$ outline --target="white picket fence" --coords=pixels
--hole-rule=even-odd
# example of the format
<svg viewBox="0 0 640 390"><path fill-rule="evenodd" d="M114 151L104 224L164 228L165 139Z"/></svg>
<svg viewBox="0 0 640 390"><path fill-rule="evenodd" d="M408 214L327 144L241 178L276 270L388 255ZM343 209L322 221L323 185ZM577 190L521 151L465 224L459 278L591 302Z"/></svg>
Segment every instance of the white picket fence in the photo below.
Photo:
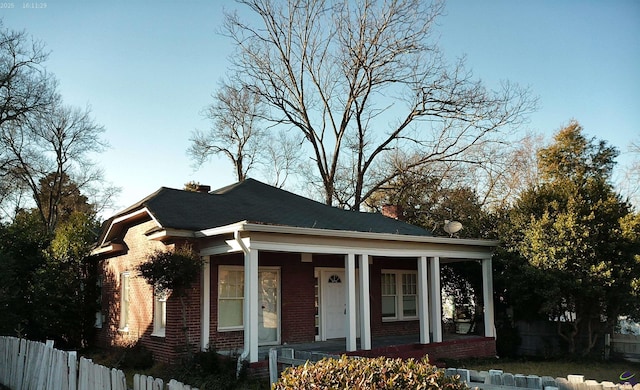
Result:
<svg viewBox="0 0 640 390"><path fill-rule="evenodd" d="M43 389L60 390L127 390L125 375L121 370L105 367L94 363L90 360L82 357L78 360L76 352L61 351L53 348L53 341L48 341L44 343L11 337L0 336L0 383L14 390L39 390ZM135 374L134 379L134 390L199 390L172 380L165 386L161 379Z"/></svg>

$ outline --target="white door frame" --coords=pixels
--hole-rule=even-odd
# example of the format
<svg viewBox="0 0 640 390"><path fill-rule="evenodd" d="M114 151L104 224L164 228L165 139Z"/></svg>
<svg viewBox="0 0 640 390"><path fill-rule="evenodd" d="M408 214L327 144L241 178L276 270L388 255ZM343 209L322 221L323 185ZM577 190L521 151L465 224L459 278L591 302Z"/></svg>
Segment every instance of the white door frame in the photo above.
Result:
<svg viewBox="0 0 640 390"><path fill-rule="evenodd" d="M325 302L323 302L323 289L326 283L325 280L331 273L340 272L343 274L343 278L345 289L345 306L346 304L347 287L346 282L346 269L337 267L316 267L314 272L318 280L318 298L319 332L318 341L326 341L327 339L325 331L327 325L326 320L327 316ZM359 311L360 303L360 298L358 292L356 295L356 309L357 337L360 337L360 315ZM359 291L359 277L356 271L356 291ZM345 315L345 335L342 337L346 337L347 327Z"/></svg>
<svg viewBox="0 0 640 390"><path fill-rule="evenodd" d="M277 275L277 290L276 295L277 303L276 307L277 321L276 340L269 342L265 342L259 343L260 346L267 345L280 345L281 341L281 331L282 327L281 318L281 267L277 266L260 266L258 269L258 273L264 271L271 272L275 272ZM259 290L258 294L260 300L261 295ZM259 308L261 311L262 307L260 303ZM260 283L260 277L259 280Z"/></svg>

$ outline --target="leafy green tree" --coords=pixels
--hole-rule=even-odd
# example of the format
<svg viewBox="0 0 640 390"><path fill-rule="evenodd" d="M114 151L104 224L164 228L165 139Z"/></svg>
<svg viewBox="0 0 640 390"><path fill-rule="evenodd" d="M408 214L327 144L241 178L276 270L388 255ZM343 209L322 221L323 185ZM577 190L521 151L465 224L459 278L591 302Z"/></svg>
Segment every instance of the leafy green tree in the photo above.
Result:
<svg viewBox="0 0 640 390"><path fill-rule="evenodd" d="M203 261L199 255L190 245L177 246L174 250L165 251L157 250L150 254L146 262L139 265L137 269L140 274L154 289L154 294L170 294L180 299L182 319L182 329L184 333L186 351L189 355L191 351L187 321L187 304L185 300L189 289L195 281L201 270Z"/></svg>
<svg viewBox="0 0 640 390"><path fill-rule="evenodd" d="M33 288L35 271L42 267L45 261L43 252L50 242L50 236L44 233L38 217L33 213L20 211L11 225L0 225L0 334L7 335L13 335L35 339L42 339L42 334L35 325L33 319L34 303Z"/></svg>
<svg viewBox="0 0 640 390"><path fill-rule="evenodd" d="M96 281L96 271L89 257L91 249L96 239L96 233L99 225L91 215L79 212L74 212L56 228L52 241L44 253L45 261L35 272L33 287L34 305L37 309L34 313L34 323L47 338L56 340L58 344L71 348L79 348L87 346L91 340L97 305L98 291Z"/></svg>
<svg viewBox="0 0 640 390"><path fill-rule="evenodd" d="M628 220L632 214L631 206L617 194L610 183L617 150L604 142L586 138L578 122L573 121L555 135L553 145L539 150L538 160L541 182L523 193L511 213L511 233L507 240L507 247L516 257L520 256L527 261L521 264L521 274L533 278L526 285L540 298L538 310L556 322L558 333L566 342L569 353L590 354L600 335L613 329L619 315L627 314L639 304L634 298L634 284L640 274L640 264L637 259L638 250Z"/></svg>

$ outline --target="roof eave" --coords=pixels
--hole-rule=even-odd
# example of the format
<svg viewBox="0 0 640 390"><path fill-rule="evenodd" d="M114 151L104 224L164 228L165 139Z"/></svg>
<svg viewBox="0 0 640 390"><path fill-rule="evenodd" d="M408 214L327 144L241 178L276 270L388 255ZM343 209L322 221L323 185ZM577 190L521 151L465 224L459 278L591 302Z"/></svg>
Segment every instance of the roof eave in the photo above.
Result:
<svg viewBox="0 0 640 390"><path fill-rule="evenodd" d="M408 235L387 233L367 232L349 231L298 227L275 225L258 224L246 221L243 221L232 224L214 228L201 230L195 233L195 237L209 237L232 233L238 231L257 232L318 236L370 240L399 241L438 244L461 245L487 247L491 248L499 246L499 241L494 240L474 239L465 239L446 237Z"/></svg>

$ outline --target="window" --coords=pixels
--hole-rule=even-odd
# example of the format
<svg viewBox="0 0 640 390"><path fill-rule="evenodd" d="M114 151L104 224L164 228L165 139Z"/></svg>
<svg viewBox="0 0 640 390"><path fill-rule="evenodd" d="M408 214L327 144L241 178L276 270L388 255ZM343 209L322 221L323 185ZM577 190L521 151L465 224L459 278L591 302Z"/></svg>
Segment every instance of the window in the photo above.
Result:
<svg viewBox="0 0 640 390"><path fill-rule="evenodd" d="M129 317L130 295L130 274L127 272L125 272L120 275L120 318L119 331L127 332L129 328Z"/></svg>
<svg viewBox="0 0 640 390"><path fill-rule="evenodd" d="M244 279L243 267L228 267L220 266L219 270L218 291L218 328L222 330L232 330L242 328L243 324Z"/></svg>
<svg viewBox="0 0 640 390"><path fill-rule="evenodd" d="M402 297L403 301L402 305L403 309L403 317L417 317L417 274L411 273L402 273Z"/></svg>
<svg viewBox="0 0 640 390"><path fill-rule="evenodd" d="M381 301L383 320L404 320L417 318L417 271L396 271L384 270L381 276L381 292L382 296Z"/></svg>
<svg viewBox="0 0 640 390"><path fill-rule="evenodd" d="M397 292L396 283L396 275L391 273L382 273L382 317L388 319L393 318L397 318L396 301L397 301L396 296Z"/></svg>
<svg viewBox="0 0 640 390"><path fill-rule="evenodd" d="M102 328L103 324L102 302L103 286L103 275L99 275L96 282L98 291L98 295L96 299L96 304L99 309L95 312L95 320L94 327L98 328Z"/></svg>
<svg viewBox="0 0 640 390"><path fill-rule="evenodd" d="M167 292L160 292L158 293L154 293L154 303L153 324L154 324L152 336L165 337L166 325L166 318Z"/></svg>

